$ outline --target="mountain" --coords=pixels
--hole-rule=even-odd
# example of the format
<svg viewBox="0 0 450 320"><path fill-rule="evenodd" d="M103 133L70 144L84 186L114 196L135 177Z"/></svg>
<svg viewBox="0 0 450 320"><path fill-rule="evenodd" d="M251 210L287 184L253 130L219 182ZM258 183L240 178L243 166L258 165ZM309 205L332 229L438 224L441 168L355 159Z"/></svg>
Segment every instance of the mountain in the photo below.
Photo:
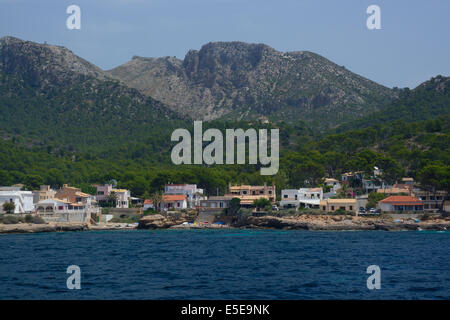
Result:
<svg viewBox="0 0 450 320"><path fill-rule="evenodd" d="M382 107L379 111L370 114L361 118L342 125L337 128L337 131L345 131L351 129L368 127L375 124L382 124L398 120L406 122L412 122L437 118L442 115L446 115L450 114L450 77L446 77L439 75L421 84L412 90L407 88L403 89L395 89L399 97L391 102Z"/></svg>
<svg viewBox="0 0 450 320"><path fill-rule="evenodd" d="M28 138L44 145L56 145L75 150L88 147L98 151L98 147L144 142L154 145L153 141L169 130L171 121L182 121L182 117L172 111L163 104L141 93L137 90L123 85L110 77L101 69L77 56L67 49L62 47L25 41L11 37L0 38L0 133L5 137L18 136Z"/></svg>
<svg viewBox="0 0 450 320"><path fill-rule="evenodd" d="M74 81L89 77L101 79L107 79L108 77L103 70L83 59L77 56L72 52L64 47L37 43L7 36L0 39L0 70L7 74L20 74L24 79L28 80L31 85L44 87L54 85L69 84Z"/></svg>
<svg viewBox="0 0 450 320"><path fill-rule="evenodd" d="M255 119L283 120L293 122L300 120L315 120L333 125L357 118L377 110L397 95L391 90L351 72L319 55L307 51L297 52L279 52L264 44L251 44L239 42L216 42L204 45L199 51L190 50L182 61L174 57L152 58L133 57L132 61L106 72L111 76L166 104L175 111L189 115L196 119L210 120L219 118L228 120Z"/></svg>

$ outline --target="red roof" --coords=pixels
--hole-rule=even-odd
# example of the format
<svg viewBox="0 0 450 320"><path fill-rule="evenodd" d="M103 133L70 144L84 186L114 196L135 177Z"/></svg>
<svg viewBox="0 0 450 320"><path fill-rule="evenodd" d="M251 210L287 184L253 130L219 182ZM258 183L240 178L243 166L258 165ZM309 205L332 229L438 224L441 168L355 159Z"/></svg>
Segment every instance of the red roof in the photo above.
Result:
<svg viewBox="0 0 450 320"><path fill-rule="evenodd" d="M167 202L176 201L181 201L186 200L186 195L163 195L163 201Z"/></svg>
<svg viewBox="0 0 450 320"><path fill-rule="evenodd" d="M389 197L384 199L379 202L384 203L389 203L397 205L414 205L412 204L418 205L422 205L423 203L422 201L414 197L410 196L391 196Z"/></svg>
<svg viewBox="0 0 450 320"><path fill-rule="evenodd" d="M153 201L150 199L145 199L144 202L144 204L153 204Z"/></svg>

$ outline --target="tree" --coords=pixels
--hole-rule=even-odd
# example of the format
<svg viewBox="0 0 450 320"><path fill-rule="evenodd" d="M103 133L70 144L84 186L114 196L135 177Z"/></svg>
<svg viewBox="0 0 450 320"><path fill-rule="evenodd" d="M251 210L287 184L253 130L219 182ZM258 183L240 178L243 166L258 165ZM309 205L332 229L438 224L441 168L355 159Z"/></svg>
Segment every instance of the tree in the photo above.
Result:
<svg viewBox="0 0 450 320"><path fill-rule="evenodd" d="M258 198L260 199L256 199L253 201L253 205L257 210L260 209L264 209L268 207L270 207L271 203L268 199L264 198Z"/></svg>
<svg viewBox="0 0 450 320"><path fill-rule="evenodd" d="M109 207L116 207L117 203L118 195L117 196L116 192L112 191L107 197L107 202Z"/></svg>
<svg viewBox="0 0 450 320"><path fill-rule="evenodd" d="M350 193L348 186L348 185L345 181L343 184L342 182L342 187L338 190L337 194L337 198L341 198L344 199L349 197Z"/></svg>
<svg viewBox="0 0 450 320"><path fill-rule="evenodd" d="M44 184L43 183L43 180L41 176L37 175L27 174L29 175L26 175L24 180L25 188L28 190L34 190L39 189L40 185Z"/></svg>
<svg viewBox="0 0 450 320"><path fill-rule="evenodd" d="M153 203L154 208L158 213L160 210L160 203L162 202L163 198L162 192L161 191L157 191L153 193L152 193L150 197Z"/></svg>
<svg viewBox="0 0 450 320"><path fill-rule="evenodd" d="M386 198L386 195L382 193L372 192L370 192L368 196L368 202L366 206L367 209L372 208L376 208L378 202Z"/></svg>
<svg viewBox="0 0 450 320"><path fill-rule="evenodd" d="M240 199L235 197L230 200L229 205L226 211L228 216L229 215L231 216L237 214L240 208Z"/></svg>
<svg viewBox="0 0 450 320"><path fill-rule="evenodd" d="M48 172L45 180L46 184L54 187L55 188L60 187L63 185L64 181L64 177L60 170L54 168L50 168Z"/></svg>
<svg viewBox="0 0 450 320"><path fill-rule="evenodd" d="M431 164L433 165L428 165L418 172L418 179L420 183L424 186L429 188L433 190L446 189L446 190L450 189L450 166L445 166L437 165Z"/></svg>
<svg viewBox="0 0 450 320"><path fill-rule="evenodd" d="M10 201L12 202L7 202L3 203L3 207L2 205L4 211L8 214L10 214L14 213L15 207L16 207L14 202Z"/></svg>

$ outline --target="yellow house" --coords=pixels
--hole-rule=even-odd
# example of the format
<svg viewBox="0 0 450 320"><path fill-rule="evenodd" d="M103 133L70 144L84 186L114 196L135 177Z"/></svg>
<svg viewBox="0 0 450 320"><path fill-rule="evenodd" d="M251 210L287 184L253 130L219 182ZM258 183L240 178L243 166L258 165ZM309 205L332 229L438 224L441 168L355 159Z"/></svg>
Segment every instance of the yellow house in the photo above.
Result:
<svg viewBox="0 0 450 320"><path fill-rule="evenodd" d="M352 212L357 212L357 200L355 199L325 199L327 200L322 200L320 203L320 209L327 212L334 212L340 209L345 211Z"/></svg>

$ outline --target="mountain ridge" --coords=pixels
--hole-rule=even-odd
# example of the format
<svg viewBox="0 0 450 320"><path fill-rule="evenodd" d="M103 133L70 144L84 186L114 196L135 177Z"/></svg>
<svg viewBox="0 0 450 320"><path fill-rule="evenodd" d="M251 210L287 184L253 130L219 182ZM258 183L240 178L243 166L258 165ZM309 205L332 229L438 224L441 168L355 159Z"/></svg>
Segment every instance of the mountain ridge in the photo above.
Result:
<svg viewBox="0 0 450 320"><path fill-rule="evenodd" d="M317 54L307 51L280 52L264 44L254 44L235 41L231 42L211 42L202 46L200 50L189 50L183 60L173 57L147 58L135 56L132 60L106 72L111 76L165 103L174 110L188 112L195 118L210 120L219 118L234 119L270 119L307 120L311 118L342 122L348 113L353 119L377 109L381 104L394 98L395 94L392 90L354 73Z"/></svg>

